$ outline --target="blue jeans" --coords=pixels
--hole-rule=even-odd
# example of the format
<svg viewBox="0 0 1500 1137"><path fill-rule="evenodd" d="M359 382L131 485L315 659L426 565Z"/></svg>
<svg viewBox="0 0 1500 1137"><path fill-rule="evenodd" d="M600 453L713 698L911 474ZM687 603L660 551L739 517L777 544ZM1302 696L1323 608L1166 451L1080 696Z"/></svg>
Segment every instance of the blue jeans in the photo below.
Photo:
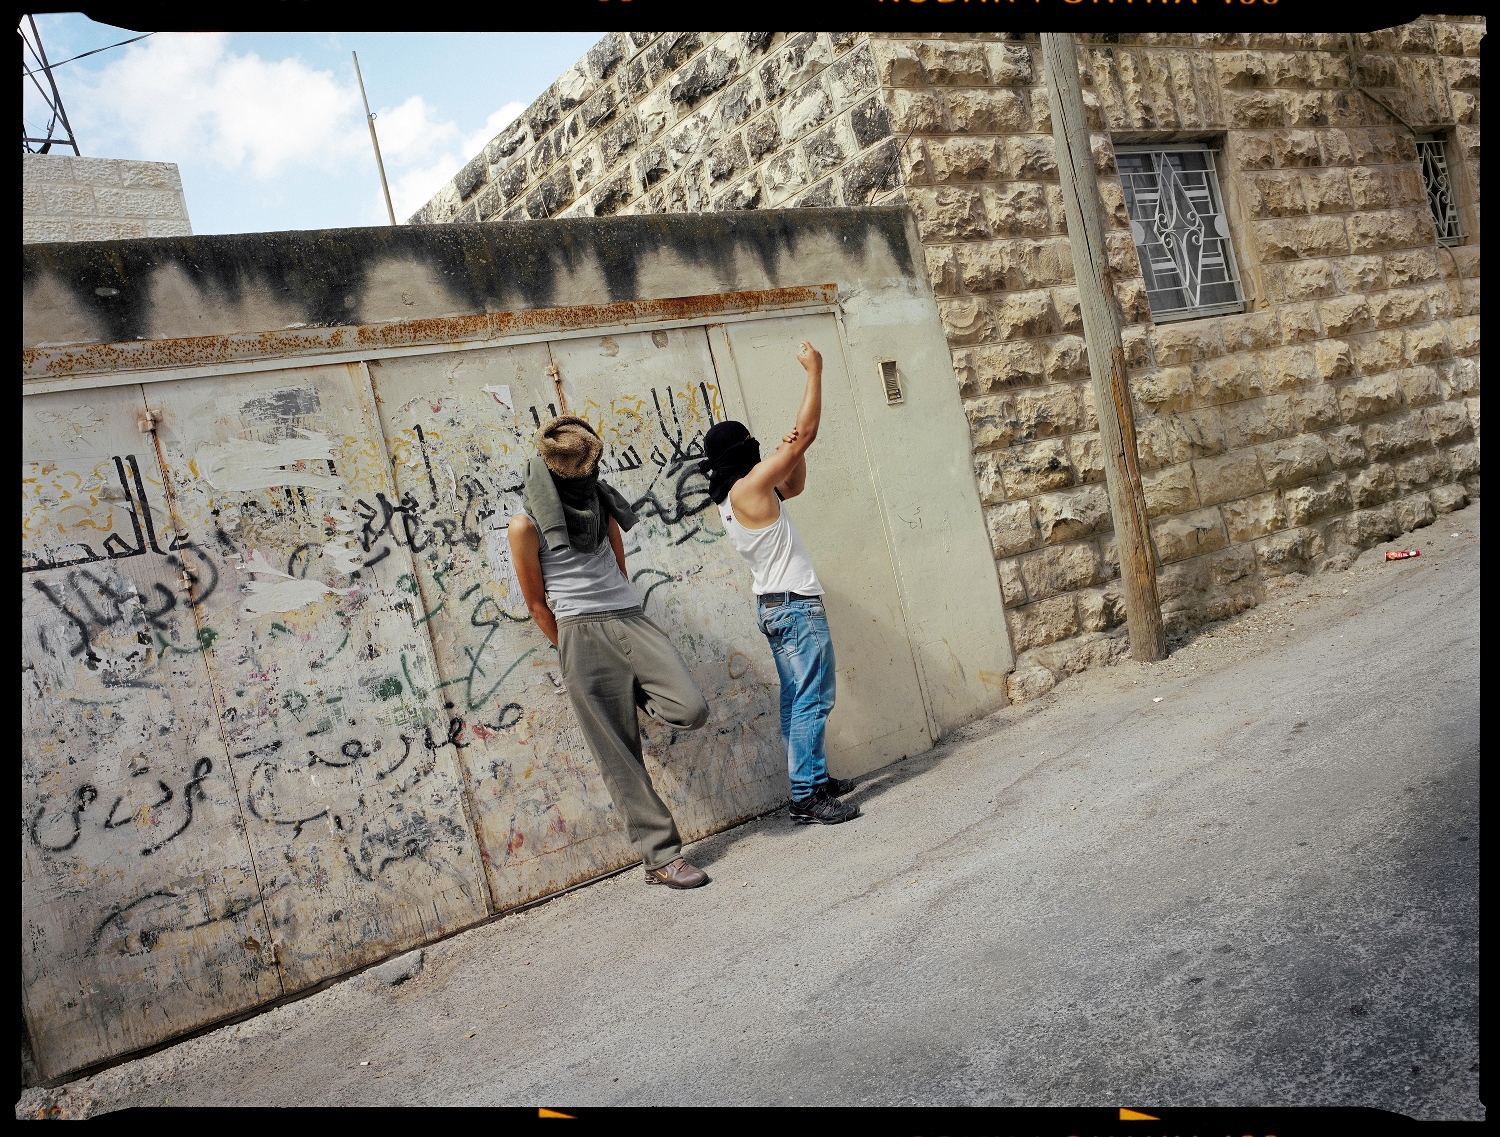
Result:
<svg viewBox="0 0 1500 1137"><path fill-rule="evenodd" d="M766 635L777 666L780 683L780 725L787 756L792 799L800 802L812 796L827 780L825 749L826 722L835 702L835 656L825 610L820 599L790 600L772 608L758 602L757 620L760 630Z"/></svg>

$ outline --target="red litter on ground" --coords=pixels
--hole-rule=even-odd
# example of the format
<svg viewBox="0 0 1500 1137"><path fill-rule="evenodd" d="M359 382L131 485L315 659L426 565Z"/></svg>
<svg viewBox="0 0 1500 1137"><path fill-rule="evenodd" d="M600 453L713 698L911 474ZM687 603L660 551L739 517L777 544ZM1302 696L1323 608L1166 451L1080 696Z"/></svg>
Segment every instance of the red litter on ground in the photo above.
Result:
<svg viewBox="0 0 1500 1137"><path fill-rule="evenodd" d="M1416 557L1421 555L1419 550L1398 550L1388 551L1385 555L1385 560L1392 561Z"/></svg>

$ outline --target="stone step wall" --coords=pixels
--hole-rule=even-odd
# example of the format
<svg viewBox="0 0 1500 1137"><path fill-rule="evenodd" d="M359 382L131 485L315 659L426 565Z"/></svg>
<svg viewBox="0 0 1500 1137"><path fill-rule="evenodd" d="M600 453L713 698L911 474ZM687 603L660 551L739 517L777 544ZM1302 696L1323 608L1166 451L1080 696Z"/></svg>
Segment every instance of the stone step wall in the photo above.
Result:
<svg viewBox="0 0 1500 1137"><path fill-rule="evenodd" d="M1154 34L1082 37L1079 53L1109 227L1164 614L1173 635L1256 604L1279 577L1345 566L1362 548L1428 523L1479 493L1479 43L1486 25L1476 17L1430 17L1370 34ZM1018 702L1048 690L1060 676L1117 657L1125 648L1118 570L1038 44L1032 34L692 33L609 34L410 220L432 223L591 215L906 202L915 212L972 430L974 461L1019 663L1008 688ZM1115 165L1116 142L1211 141L1247 302L1244 314L1153 324ZM1445 134L1468 239L1454 248L1437 246L1410 128Z"/></svg>

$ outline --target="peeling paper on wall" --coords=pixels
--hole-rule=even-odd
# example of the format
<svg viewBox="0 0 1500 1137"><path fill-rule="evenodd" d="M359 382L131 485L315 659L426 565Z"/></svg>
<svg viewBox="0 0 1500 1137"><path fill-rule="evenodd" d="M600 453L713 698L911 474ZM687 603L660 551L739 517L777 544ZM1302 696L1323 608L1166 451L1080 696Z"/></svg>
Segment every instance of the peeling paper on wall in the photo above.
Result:
<svg viewBox="0 0 1500 1137"><path fill-rule="evenodd" d="M329 544L322 547L323 555L333 563L337 571L348 576L362 567L365 553L357 546L351 547Z"/></svg>
<svg viewBox="0 0 1500 1137"><path fill-rule="evenodd" d="M344 596L351 590L336 589L319 580L294 577L275 568L259 550L251 549L240 566L241 571L272 579L251 581L244 588L247 598L243 610L248 615L278 614L298 610L321 600L327 595Z"/></svg>
<svg viewBox="0 0 1500 1137"><path fill-rule="evenodd" d="M481 390L490 395L498 403L510 411L514 411L510 385L496 384L483 386Z"/></svg>
<svg viewBox="0 0 1500 1137"><path fill-rule="evenodd" d="M326 472L309 469L299 470L290 468L295 462L316 461L331 461L336 445L329 435L314 431L307 431L278 443L269 443L240 439L230 439L218 444L202 444L195 451L197 470L214 488L222 491L262 489L287 486L306 486L335 490L342 487L342 480Z"/></svg>

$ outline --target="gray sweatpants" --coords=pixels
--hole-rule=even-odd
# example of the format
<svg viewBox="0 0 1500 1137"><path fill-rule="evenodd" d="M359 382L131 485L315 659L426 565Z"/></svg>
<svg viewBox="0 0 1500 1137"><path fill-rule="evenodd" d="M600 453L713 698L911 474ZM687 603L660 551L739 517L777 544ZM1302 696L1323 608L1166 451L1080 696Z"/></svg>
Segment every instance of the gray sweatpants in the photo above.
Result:
<svg viewBox="0 0 1500 1137"><path fill-rule="evenodd" d="M637 708L671 727L697 730L709 720L709 708L663 631L637 607L627 609L559 618L559 651L564 681L576 716L615 805L625 817L628 834L649 870L665 866L681 854L681 840L671 813L655 791L642 759Z"/></svg>

